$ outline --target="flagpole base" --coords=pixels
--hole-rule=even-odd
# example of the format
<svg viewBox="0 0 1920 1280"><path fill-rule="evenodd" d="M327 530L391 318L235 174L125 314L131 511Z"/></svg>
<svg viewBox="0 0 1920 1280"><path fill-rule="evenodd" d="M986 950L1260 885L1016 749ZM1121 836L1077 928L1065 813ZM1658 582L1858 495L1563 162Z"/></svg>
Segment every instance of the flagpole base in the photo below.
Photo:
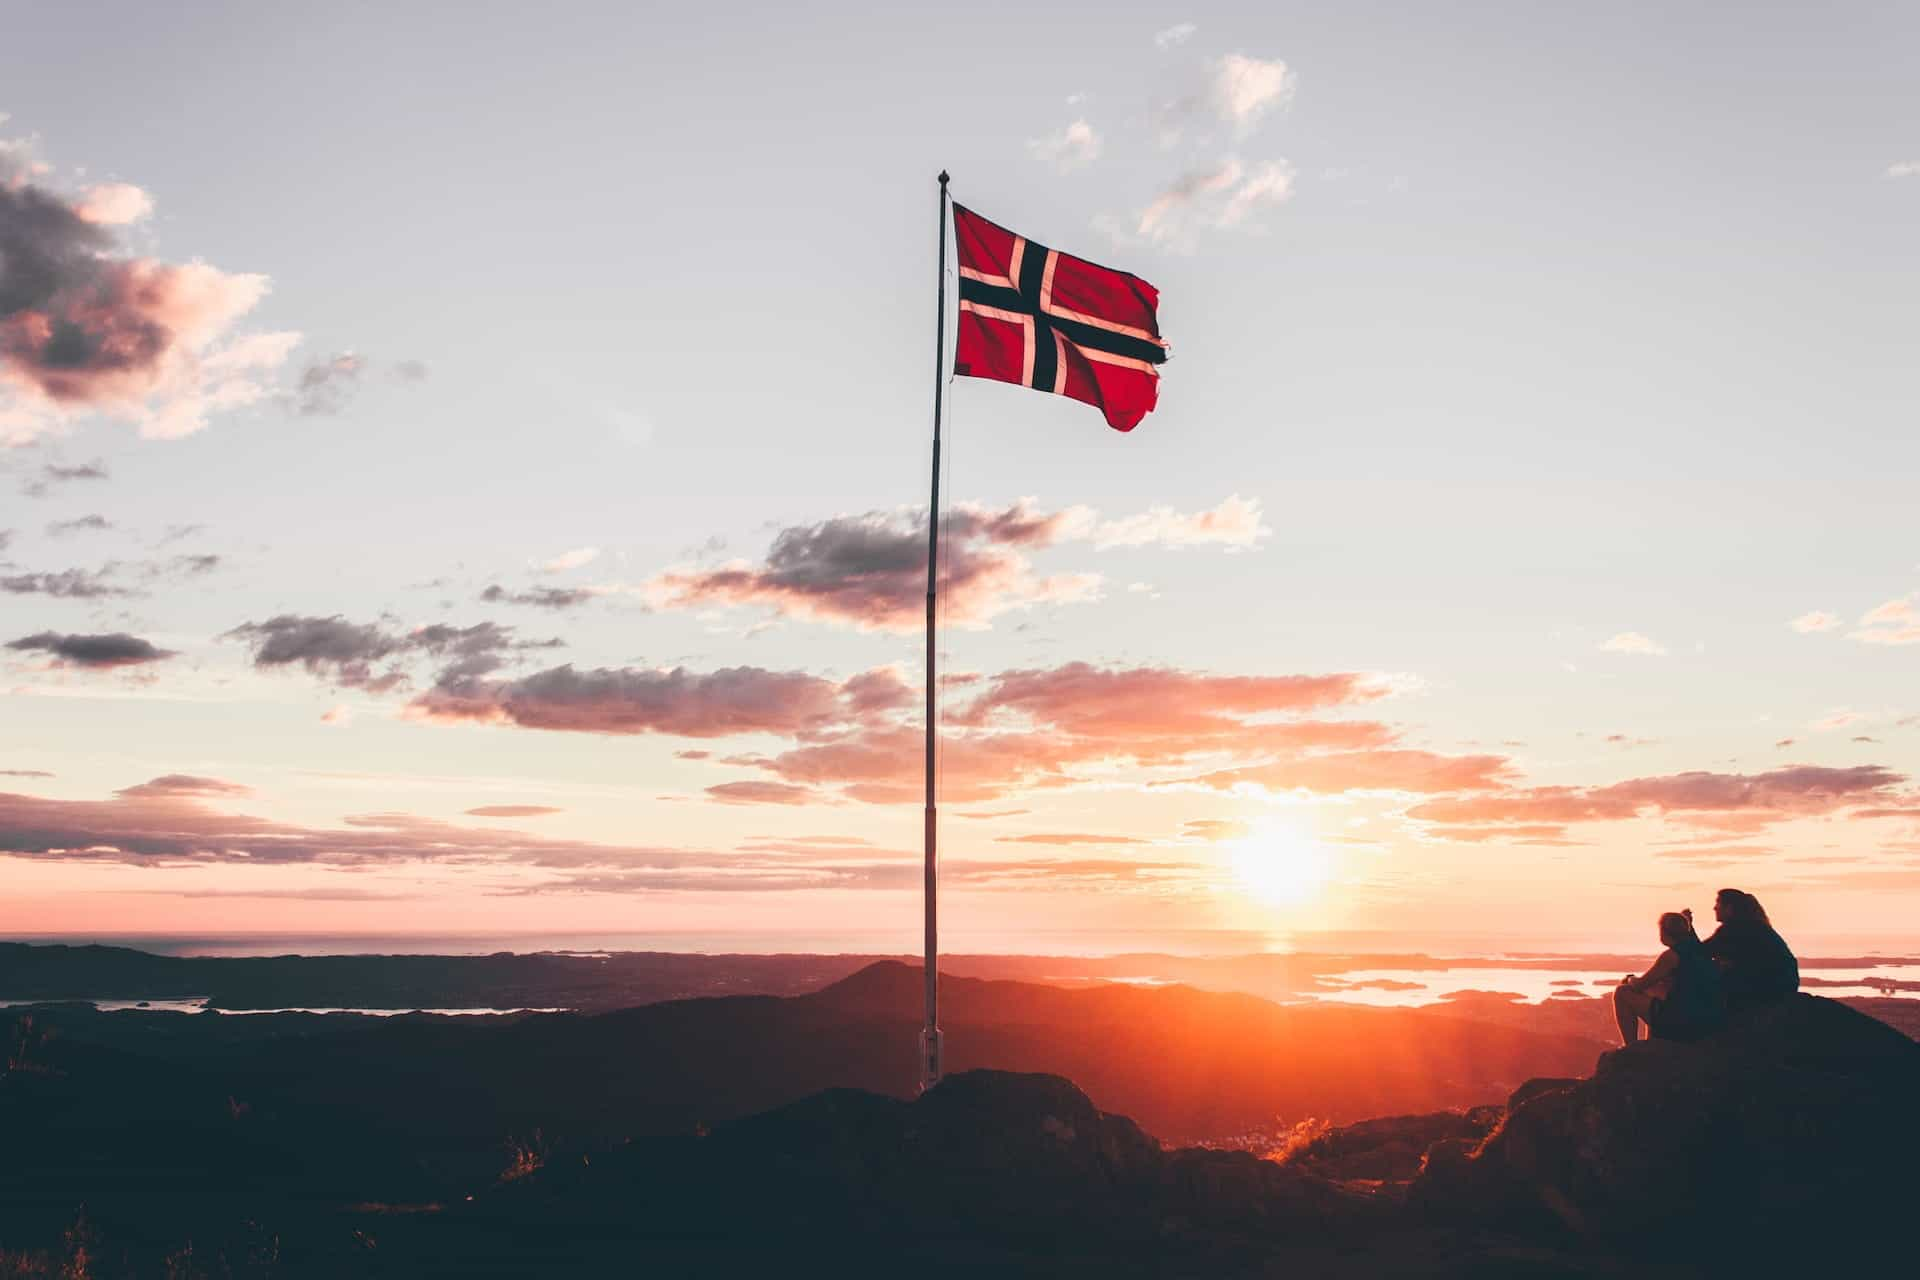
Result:
<svg viewBox="0 0 1920 1280"><path fill-rule="evenodd" d="M938 1083L942 1076L942 1034L938 1027L924 1028L920 1035L920 1072L919 1091L923 1093Z"/></svg>

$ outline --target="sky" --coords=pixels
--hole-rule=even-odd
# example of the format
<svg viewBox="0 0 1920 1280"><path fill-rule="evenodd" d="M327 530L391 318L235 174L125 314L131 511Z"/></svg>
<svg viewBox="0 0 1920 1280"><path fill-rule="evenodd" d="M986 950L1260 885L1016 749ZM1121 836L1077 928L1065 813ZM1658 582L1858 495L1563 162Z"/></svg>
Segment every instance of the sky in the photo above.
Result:
<svg viewBox="0 0 1920 1280"><path fill-rule="evenodd" d="M1920 299L1920 13L1906 5L1066 5L930 9L893 5L140 7L10 4L0 86L0 933L728 934L759 950L801 937L913 949L919 933L921 635L941 168L961 203L1026 236L1152 281L1170 350L1155 412L1124 436L1079 402L970 378L947 385L940 773L943 934L955 948L1035 951L1066 935L1130 938L1130 949L1217 929L1281 947L1332 934L1420 946L1445 935L1653 949L1657 913L1748 887L1792 939L1898 948L1920 909L1920 452L1913 367Z"/></svg>

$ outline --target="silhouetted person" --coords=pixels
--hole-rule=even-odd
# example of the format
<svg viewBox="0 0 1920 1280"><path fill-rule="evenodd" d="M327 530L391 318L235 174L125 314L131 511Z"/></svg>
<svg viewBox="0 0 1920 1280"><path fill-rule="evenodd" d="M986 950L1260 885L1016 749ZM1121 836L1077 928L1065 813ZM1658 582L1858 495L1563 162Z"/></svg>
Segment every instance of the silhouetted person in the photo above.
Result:
<svg viewBox="0 0 1920 1280"><path fill-rule="evenodd" d="M1624 1045L1636 1043L1639 1023L1645 1022L1650 1037L1679 1041L1700 1040L1719 1028L1725 1020L1725 1008L1719 971L1695 933L1690 912L1663 914L1659 920L1659 936L1666 948L1645 975L1625 977L1614 994L1616 1020Z"/></svg>
<svg viewBox="0 0 1920 1280"><path fill-rule="evenodd" d="M1702 946L1720 967L1728 1009L1735 1013L1784 1000L1799 989L1798 961L1784 940L1772 927L1763 908L1755 896L1736 889L1721 889L1715 900L1715 914L1721 925Z"/></svg>

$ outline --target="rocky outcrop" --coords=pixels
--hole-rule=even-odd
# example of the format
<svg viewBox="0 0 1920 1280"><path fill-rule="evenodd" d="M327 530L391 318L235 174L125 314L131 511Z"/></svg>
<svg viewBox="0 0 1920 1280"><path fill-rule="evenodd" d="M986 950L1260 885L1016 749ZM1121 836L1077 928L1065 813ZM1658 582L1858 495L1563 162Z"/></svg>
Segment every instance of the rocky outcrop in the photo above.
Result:
<svg viewBox="0 0 1920 1280"><path fill-rule="evenodd" d="M1920 1046L1891 1028L1832 1001L1801 994L1697 1045L1649 1041L1603 1055L1592 1079L1529 1082L1512 1096L1504 1119L1483 1142L1448 1141L1432 1148L1409 1196L1411 1207L1432 1219L1532 1231L1555 1229L1629 1252L1693 1252L1768 1257L1840 1236L1858 1243L1907 1198L1920 1125Z"/></svg>

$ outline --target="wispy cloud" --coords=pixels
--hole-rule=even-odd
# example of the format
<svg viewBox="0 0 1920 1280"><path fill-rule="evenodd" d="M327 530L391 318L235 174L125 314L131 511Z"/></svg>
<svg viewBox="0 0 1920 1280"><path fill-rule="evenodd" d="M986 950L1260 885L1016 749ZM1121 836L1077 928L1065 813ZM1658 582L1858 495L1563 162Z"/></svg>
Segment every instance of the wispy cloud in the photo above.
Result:
<svg viewBox="0 0 1920 1280"><path fill-rule="evenodd" d="M544 573L561 573L583 567L596 559L600 553L600 548L593 546L583 546L566 551L550 559L540 563L539 568Z"/></svg>
<svg viewBox="0 0 1920 1280"><path fill-rule="evenodd" d="M1071 172L1088 166L1098 159L1102 148L1101 137L1086 119L1080 117L1059 130L1040 138L1030 140L1027 146L1031 155L1062 173Z"/></svg>
<svg viewBox="0 0 1920 1280"><path fill-rule="evenodd" d="M1901 179L1920 176L1920 160L1907 160L1893 163L1884 171L1884 176L1889 179Z"/></svg>
<svg viewBox="0 0 1920 1280"><path fill-rule="evenodd" d="M1158 48L1165 50L1177 47L1186 43L1198 30L1196 24L1189 22L1180 22L1154 33L1153 42Z"/></svg>
<svg viewBox="0 0 1920 1280"><path fill-rule="evenodd" d="M1666 648L1643 634L1636 632L1622 632L1611 637L1599 646L1602 651L1614 653L1649 656L1665 656L1668 652Z"/></svg>
<svg viewBox="0 0 1920 1280"><path fill-rule="evenodd" d="M1270 111L1282 108L1290 101L1294 90L1294 77L1284 62L1278 59L1266 60L1235 53L1224 56L1212 65L1209 84L1210 101L1220 118L1245 133Z"/></svg>
<svg viewBox="0 0 1920 1280"><path fill-rule="evenodd" d="M22 491L30 497L46 497L55 489L71 483L107 479L109 474L103 460L96 460L88 463L72 465L53 463L44 464L37 474L23 483Z"/></svg>
<svg viewBox="0 0 1920 1280"><path fill-rule="evenodd" d="M1836 629L1843 623L1837 615L1823 611L1811 611L1795 618L1789 624L1792 630L1802 634L1820 633Z"/></svg>
<svg viewBox="0 0 1920 1280"><path fill-rule="evenodd" d="M1867 643L1885 645L1906 645L1920 642L1920 596L1911 595L1887 601L1864 614L1859 621L1858 629L1850 633L1850 637Z"/></svg>

